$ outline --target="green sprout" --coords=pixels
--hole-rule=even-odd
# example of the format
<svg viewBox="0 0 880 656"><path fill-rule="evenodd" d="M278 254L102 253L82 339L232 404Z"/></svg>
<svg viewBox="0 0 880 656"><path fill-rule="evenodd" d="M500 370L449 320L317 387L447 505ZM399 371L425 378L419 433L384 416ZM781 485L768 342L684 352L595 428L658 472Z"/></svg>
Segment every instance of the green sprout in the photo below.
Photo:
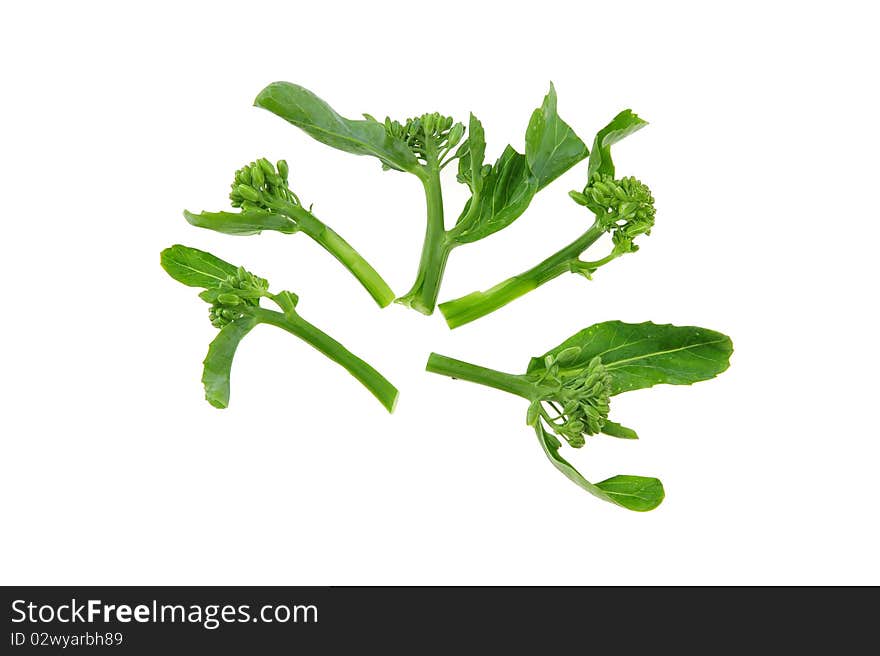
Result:
<svg viewBox="0 0 880 656"><path fill-rule="evenodd" d="M181 245L176 245L164 250L161 255L161 265L171 277L185 285L204 289L198 296L209 305L209 318L212 325L221 330L210 345L205 359L202 379L208 403L218 408L226 408L229 402L231 365L239 343L256 325L265 324L275 326L300 338L344 368L373 394L389 412L393 411L398 395L397 389L376 370L328 335L301 317L297 311L298 295L288 291L270 293L268 281L204 251ZM273 302L281 311L264 308L259 303L263 299Z"/></svg>
<svg viewBox="0 0 880 656"><path fill-rule="evenodd" d="M544 453L559 471L576 484L597 497L635 511L656 509L666 494L658 478L628 475L620 475L592 484L559 453L564 442L576 449L584 447L588 439L599 434L630 440L639 438L635 431L609 419L611 399L618 394L659 384L686 385L713 378L728 368L733 348L730 339L721 333L697 327L682 327L649 323L629 324L618 321L608 321L585 328L542 356L532 358L524 374L510 374L432 353L426 367L427 371L492 387L521 397L528 401L526 423L534 429Z"/></svg>
<svg viewBox="0 0 880 656"><path fill-rule="evenodd" d="M188 222L195 226L233 235L249 235L258 234L264 230L272 230L287 234L303 232L314 240L348 269L381 307L389 305L396 295L370 264L349 244L331 228L318 219L311 211L303 206L298 197L289 187L289 168L286 160L279 160L275 166L264 157L248 164L236 171L229 196L232 206L240 212L203 212L196 214L186 211L184 215Z"/></svg>
<svg viewBox="0 0 880 656"><path fill-rule="evenodd" d="M634 177L615 178L615 170L609 146L647 124L630 110L622 112L607 126L597 134L589 158L588 181L582 192L572 191L569 195L576 203L589 209L594 215L593 223L580 237L530 269L506 280L485 291L472 293L454 300L441 303L439 307L450 328L455 328L487 315L566 272L578 273L590 280L598 269L621 256L639 250L634 240L641 235L650 235L655 215L654 199L648 187ZM586 261L580 258L586 250L606 234L610 234L612 247L608 255L598 260Z"/></svg>

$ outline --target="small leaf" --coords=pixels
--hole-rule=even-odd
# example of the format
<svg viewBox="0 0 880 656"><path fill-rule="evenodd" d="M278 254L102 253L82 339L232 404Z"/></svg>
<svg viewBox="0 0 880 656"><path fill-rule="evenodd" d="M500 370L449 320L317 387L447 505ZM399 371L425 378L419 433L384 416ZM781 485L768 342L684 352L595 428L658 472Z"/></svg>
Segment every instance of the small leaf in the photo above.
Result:
<svg viewBox="0 0 880 656"><path fill-rule="evenodd" d="M642 512L651 510L659 506L666 495L661 481L656 478L627 475L617 475L595 485L611 498L615 503L631 510Z"/></svg>
<svg viewBox="0 0 880 656"><path fill-rule="evenodd" d="M605 420L601 430L602 433L606 435L622 439L638 439L638 434L634 430L621 425L621 424L607 420Z"/></svg>
<svg viewBox="0 0 880 656"><path fill-rule="evenodd" d="M596 484L591 483L567 461L559 455L560 442L545 430L540 422L534 425L539 442L548 458L558 470L570 480L594 496L634 511L646 511L654 509L663 501L664 493L662 484L659 479L627 475L619 475Z"/></svg>
<svg viewBox="0 0 880 656"><path fill-rule="evenodd" d="M631 324L618 321L608 321L591 326L577 333L547 353L531 359L526 374L541 375L546 369L545 358L552 357L574 345L582 348L575 358L561 366L560 375L566 378L575 375L588 364L593 357L599 356L612 379L610 393L615 394L660 384L686 385L713 378L727 369L733 348L730 338L718 332L694 326L659 325L649 322Z"/></svg>
<svg viewBox="0 0 880 656"><path fill-rule="evenodd" d="M353 120L342 117L324 101L308 90L300 86L286 82L274 82L262 90L255 99L254 105L272 112L304 131L318 141L334 148L357 155L370 155L379 159L385 166L398 170L413 172L420 171L420 164L412 152L402 140L388 134L385 126L374 119Z"/></svg>
<svg viewBox="0 0 880 656"><path fill-rule="evenodd" d="M282 291L272 297L273 299L283 311L287 315L295 312L296 305L298 304L299 298L297 294L289 291Z"/></svg>
<svg viewBox="0 0 880 656"><path fill-rule="evenodd" d="M575 134L571 127L557 115L557 99L555 89L551 82L550 89L541 106L534 111L526 132L526 156L529 168L537 180L538 191L588 156L588 149L581 139Z"/></svg>
<svg viewBox="0 0 880 656"><path fill-rule="evenodd" d="M485 135L482 125L472 112L470 115L467 140L459 150L459 166L458 181L468 184L473 195L479 195L483 186L483 168L485 156Z"/></svg>
<svg viewBox="0 0 880 656"><path fill-rule="evenodd" d="M230 378L232 362L237 348L240 342L258 322L256 318L249 316L243 316L223 327L209 346L208 352L203 362L204 366L202 380L205 390L206 399L212 406L223 409L228 406L230 391Z"/></svg>
<svg viewBox="0 0 880 656"><path fill-rule="evenodd" d="M282 233L289 234L296 232L298 228L293 220L283 215L261 210L246 210L241 212L203 212L196 214L184 210L185 219L193 226L212 230L221 233L240 236L259 234L262 230L274 230Z"/></svg>
<svg viewBox="0 0 880 656"><path fill-rule="evenodd" d="M161 266L172 278L187 286L211 289L226 280L227 276L235 276L238 268L209 253L193 248L177 244L161 252Z"/></svg>
<svg viewBox="0 0 880 656"><path fill-rule="evenodd" d="M533 401L529 406L526 417L526 424L530 426L534 426L539 419L540 413L541 408L540 401Z"/></svg>
<svg viewBox="0 0 880 656"><path fill-rule="evenodd" d="M589 159L588 170L588 175L591 179L596 173L607 174L613 178L616 174L610 151L612 145L648 124L629 109L621 112L605 127L597 133Z"/></svg>

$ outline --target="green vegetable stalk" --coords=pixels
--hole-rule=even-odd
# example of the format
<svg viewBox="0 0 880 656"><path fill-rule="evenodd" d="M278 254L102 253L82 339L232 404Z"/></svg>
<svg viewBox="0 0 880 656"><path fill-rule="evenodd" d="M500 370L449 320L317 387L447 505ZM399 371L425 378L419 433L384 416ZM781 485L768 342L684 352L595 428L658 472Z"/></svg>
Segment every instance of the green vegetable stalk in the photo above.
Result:
<svg viewBox="0 0 880 656"><path fill-rule="evenodd" d="M314 240L348 269L381 307L389 305L396 295L370 264L349 244L331 228L318 219L311 211L304 208L296 194L289 187L289 169L286 161L280 159L275 167L264 157L236 171L231 187L230 198L233 207L240 208L240 212L203 212L196 214L186 211L184 215L188 222L195 226L233 235L249 235L258 234L264 230L273 230L287 234L302 232Z"/></svg>
<svg viewBox="0 0 880 656"><path fill-rule="evenodd" d="M440 309L450 328L455 328L485 316L564 273L571 272L580 274L590 279L597 269L621 256L639 250L633 239L640 235L649 235L654 223L655 212L654 199L648 187L632 176L615 180L615 170L610 154L610 145L644 126L646 122L630 111L623 111L607 126L597 134L589 159L588 182L582 192L569 192L572 199L579 204L588 208L595 216L594 222L581 236L535 266L496 285L487 291L477 292L440 304ZM604 235L611 233L613 247L608 255L595 261L583 261L580 255Z"/></svg>
<svg viewBox="0 0 880 656"><path fill-rule="evenodd" d="M161 265L171 277L185 285L204 289L198 296L210 305L209 315L212 325L221 330L210 345L205 359L202 379L208 402L219 408L226 408L229 402L231 365L239 343L258 324L272 325L298 337L344 368L373 394L389 412L393 411L398 395L397 389L377 371L338 342L301 317L295 309L298 302L298 296L288 290L273 294L268 291L268 282L241 267L237 267L209 253L185 246L175 244L161 253ZM259 306L262 298L272 301L281 311L270 310Z"/></svg>
<svg viewBox="0 0 880 656"><path fill-rule="evenodd" d="M303 87L285 82L276 82L266 87L256 98L255 105L274 113L324 144L346 152L379 158L384 168L411 173L422 182L426 200L427 224L416 278L411 289L396 301L425 314L433 313L449 254L455 247L483 239L509 225L525 211L536 193L588 155L587 147L557 114L555 90L552 85L541 106L533 112L526 131L525 155L508 146L493 165L484 162L486 144L482 125L474 115L470 116L466 138L464 125L438 113L427 113L401 123L387 118L381 122L366 113L363 121L343 118L325 102ZM458 181L469 186L471 194L452 229L446 229L440 176L443 169L458 159Z"/></svg>
<svg viewBox="0 0 880 656"><path fill-rule="evenodd" d="M593 484L559 454L564 442L574 448L582 448L589 437L601 434L624 439L638 439L636 431L609 420L611 398L618 394L659 384L687 385L714 377L727 369L733 349L730 339L724 335L704 328L610 321L591 326L577 333L552 350L531 360L525 374L510 374L431 353L426 367L427 371L488 386L523 398L529 403L525 422L534 429L543 451L557 469L573 482L596 497L635 511L653 510L661 503L665 495L662 483L656 478L621 474Z"/></svg>

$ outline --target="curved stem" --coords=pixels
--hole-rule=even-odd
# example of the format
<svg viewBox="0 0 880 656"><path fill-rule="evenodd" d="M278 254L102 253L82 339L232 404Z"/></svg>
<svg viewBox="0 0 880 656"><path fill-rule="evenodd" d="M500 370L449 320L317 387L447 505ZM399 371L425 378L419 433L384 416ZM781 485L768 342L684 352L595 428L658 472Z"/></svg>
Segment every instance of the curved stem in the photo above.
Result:
<svg viewBox="0 0 880 656"><path fill-rule="evenodd" d="M426 177L422 177L427 203L427 225L423 247L416 279L410 291L396 301L428 315L433 313L447 260L454 243L447 239L444 220L442 194L439 172L437 166L428 166Z"/></svg>
<svg viewBox="0 0 880 656"><path fill-rule="evenodd" d="M383 376L370 365L352 353L340 343L293 312L286 314L258 307L252 313L260 322L278 327L300 338L344 368L371 392L389 412L393 412L398 396L398 390Z"/></svg>
<svg viewBox="0 0 880 656"><path fill-rule="evenodd" d="M455 328L480 318L498 309L549 281L570 270L580 255L606 232L596 222L584 234L534 267L518 275L514 276L483 292L475 292L451 301L441 303L439 307L450 328Z"/></svg>
<svg viewBox="0 0 880 656"><path fill-rule="evenodd" d="M300 206L286 203L282 210L295 221L299 230L309 236L346 267L372 297L380 307L386 307L394 300L395 294L376 270L346 241L337 233L307 210Z"/></svg>

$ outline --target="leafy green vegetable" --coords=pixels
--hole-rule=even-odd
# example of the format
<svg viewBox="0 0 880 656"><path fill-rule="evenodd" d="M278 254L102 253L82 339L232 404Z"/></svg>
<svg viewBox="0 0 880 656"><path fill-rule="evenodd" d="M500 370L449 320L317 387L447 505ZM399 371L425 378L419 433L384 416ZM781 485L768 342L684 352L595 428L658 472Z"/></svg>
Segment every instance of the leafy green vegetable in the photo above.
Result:
<svg viewBox="0 0 880 656"><path fill-rule="evenodd" d="M211 343L204 361L203 380L207 401L217 408L226 408L229 401L231 367L238 344L258 324L272 325L287 331L305 341L348 371L376 397L389 412L393 411L398 395L398 390L378 372L339 343L305 320L295 310L299 298L291 292L270 293L268 281L218 258L212 254L182 245L174 245L161 253L161 265L172 278L188 286L203 288L199 298L210 304L209 315L212 324L221 330ZM264 298L273 301L282 312L262 308L259 301Z"/></svg>
<svg viewBox="0 0 880 656"><path fill-rule="evenodd" d="M508 279L483 292L477 292L440 304L440 309L450 327L455 328L475 320L492 312L564 273L569 272L579 273L589 279L600 267L621 256L639 250L633 240L640 235L649 235L654 223L654 199L648 187L633 177L615 178L615 170L610 151L611 145L644 126L645 122L628 109L619 114L597 134L589 157L588 182L582 192L570 192L571 198L580 205L587 207L595 216L594 222L581 236L531 269ZM582 261L579 256L605 234L611 234L612 248L608 255L596 261ZM557 152L567 153L573 150L570 131L558 128L552 138L544 137L539 140L544 145L542 151L552 147L545 144L558 144ZM554 169L544 166L540 170L553 173ZM541 119L533 119L533 123L541 124Z"/></svg>
<svg viewBox="0 0 880 656"><path fill-rule="evenodd" d="M299 199L289 186L289 167L284 159L273 165L264 157L237 170L231 185L230 199L233 207L241 209L237 212L202 212L198 214L184 211L185 218L192 225L231 235L253 235L268 230L289 234L302 232L312 238L348 269L381 307L389 306L395 295L385 281L365 259L339 235L308 210L303 207Z"/></svg>
<svg viewBox="0 0 880 656"><path fill-rule="evenodd" d="M588 155L587 147L558 115L556 93L552 85L541 107L533 113L526 132L526 151L523 155L508 145L494 165L484 164L486 142L481 122L471 113L465 139L465 125L438 113L428 113L400 122L386 118L382 123L367 114L363 121L343 118L325 102L303 87L285 82L275 82L264 89L256 98L255 105L273 112L324 144L354 154L375 156L385 168L412 173L422 182L426 198L427 226L416 280L409 292L395 300L428 315L433 312L449 253L457 246L485 238L510 224L524 212L538 191ZM446 230L440 171L457 158L459 162L457 179L470 188L471 194L454 227Z"/></svg>
<svg viewBox="0 0 880 656"><path fill-rule="evenodd" d="M623 439L638 439L636 432L608 419L611 397L619 393L660 384L687 385L712 378L726 370L733 350L731 340L723 334L703 328L653 324L649 322L638 324L609 321L591 326L577 333L543 355L532 358L525 373L518 375L501 372L432 353L428 360L426 371L481 384L523 397L529 402L525 420L535 431L542 449L553 465L569 479L593 495L631 510L646 511L657 507L665 497L662 483L656 478L621 475L593 484L558 453L564 441L573 448L584 447L587 438L601 433Z"/></svg>

